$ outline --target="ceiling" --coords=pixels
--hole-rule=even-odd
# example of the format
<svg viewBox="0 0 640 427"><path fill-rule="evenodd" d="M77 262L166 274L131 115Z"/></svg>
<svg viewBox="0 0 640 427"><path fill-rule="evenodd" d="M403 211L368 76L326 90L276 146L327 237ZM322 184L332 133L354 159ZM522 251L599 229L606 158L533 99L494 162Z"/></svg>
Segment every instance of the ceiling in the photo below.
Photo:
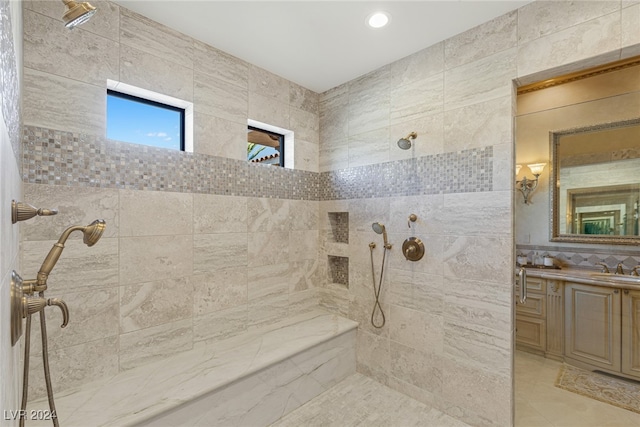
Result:
<svg viewBox="0 0 640 427"><path fill-rule="evenodd" d="M476 26L527 4L531 0L469 1L452 0L444 1L248 1L186 0L115 0L118 4L314 91L320 93ZM369 14L382 9L391 15L391 22L380 30L368 27L365 22Z"/></svg>

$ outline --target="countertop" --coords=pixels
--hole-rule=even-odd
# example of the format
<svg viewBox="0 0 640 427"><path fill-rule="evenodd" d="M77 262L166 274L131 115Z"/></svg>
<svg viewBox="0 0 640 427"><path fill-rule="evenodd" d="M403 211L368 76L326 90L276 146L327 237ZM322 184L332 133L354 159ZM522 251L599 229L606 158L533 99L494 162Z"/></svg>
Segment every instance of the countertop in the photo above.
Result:
<svg viewBox="0 0 640 427"><path fill-rule="evenodd" d="M571 268L554 269L536 268L526 268L527 276L532 277L550 280L567 281L572 282L613 288L633 290L640 290L640 277L637 278L637 283L619 280L620 276L627 277L635 277L637 276L630 276L628 272L623 275L616 275L612 274L610 277L601 277L593 276L594 273L600 273L600 270ZM519 267L516 267L516 276L519 269Z"/></svg>

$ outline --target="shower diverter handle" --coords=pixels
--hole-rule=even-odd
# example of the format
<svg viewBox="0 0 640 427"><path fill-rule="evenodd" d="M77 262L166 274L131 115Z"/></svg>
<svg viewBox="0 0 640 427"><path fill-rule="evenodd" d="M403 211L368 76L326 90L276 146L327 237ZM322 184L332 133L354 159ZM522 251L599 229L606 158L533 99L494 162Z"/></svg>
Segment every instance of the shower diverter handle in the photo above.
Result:
<svg viewBox="0 0 640 427"><path fill-rule="evenodd" d="M54 305L59 307L61 309L63 317L63 322L60 328L64 328L68 325L69 317L69 312L68 308L66 304L63 300L56 298L52 298L46 299L42 297L32 297L28 298L24 297L23 300L23 318L25 318L29 315L39 312L44 309L45 306L50 306Z"/></svg>

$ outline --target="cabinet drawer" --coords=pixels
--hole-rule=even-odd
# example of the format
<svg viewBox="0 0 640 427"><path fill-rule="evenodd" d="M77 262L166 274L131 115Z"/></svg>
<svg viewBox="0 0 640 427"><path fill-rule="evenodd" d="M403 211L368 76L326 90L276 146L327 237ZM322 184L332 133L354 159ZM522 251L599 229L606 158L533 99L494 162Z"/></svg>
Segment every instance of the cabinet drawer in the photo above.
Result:
<svg viewBox="0 0 640 427"><path fill-rule="evenodd" d="M546 280L540 278L528 277L527 280L527 292L541 293L546 294Z"/></svg>
<svg viewBox="0 0 640 427"><path fill-rule="evenodd" d="M546 351L546 324L545 320L523 316L516 316L516 343L525 345L542 351Z"/></svg>
<svg viewBox="0 0 640 427"><path fill-rule="evenodd" d="M546 295L532 294L528 294L527 298L525 303L520 303L518 295L516 295L516 314L522 314L544 318L546 314Z"/></svg>

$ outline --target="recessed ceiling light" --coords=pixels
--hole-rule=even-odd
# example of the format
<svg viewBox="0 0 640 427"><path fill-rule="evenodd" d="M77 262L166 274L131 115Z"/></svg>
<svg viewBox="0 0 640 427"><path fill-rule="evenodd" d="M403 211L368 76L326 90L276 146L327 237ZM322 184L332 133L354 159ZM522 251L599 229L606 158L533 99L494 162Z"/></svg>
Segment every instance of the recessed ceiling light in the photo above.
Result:
<svg viewBox="0 0 640 427"><path fill-rule="evenodd" d="M379 11L381 12L376 12L368 16L367 21L368 25L373 28L381 28L387 25L390 21L390 17L388 13Z"/></svg>

